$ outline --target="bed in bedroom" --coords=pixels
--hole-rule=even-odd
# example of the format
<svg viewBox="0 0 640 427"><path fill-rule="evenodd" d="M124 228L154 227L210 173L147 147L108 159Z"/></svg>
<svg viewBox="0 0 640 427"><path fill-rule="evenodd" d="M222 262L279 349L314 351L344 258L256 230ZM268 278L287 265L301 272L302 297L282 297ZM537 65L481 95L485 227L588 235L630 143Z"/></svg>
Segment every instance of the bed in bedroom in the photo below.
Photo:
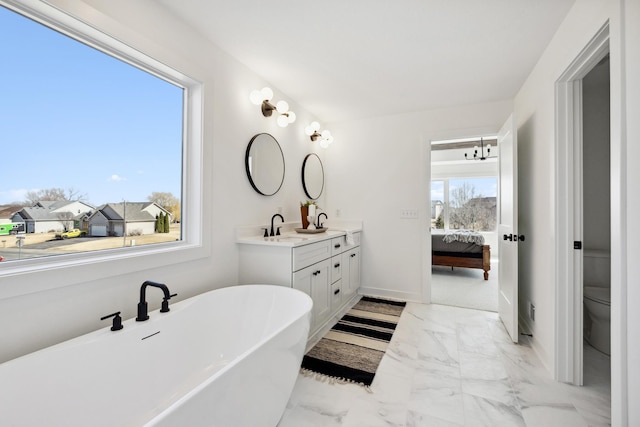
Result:
<svg viewBox="0 0 640 427"><path fill-rule="evenodd" d="M484 237L479 233L467 230L453 230L445 233L439 230L432 230L432 265L483 269L484 273L484 280L488 280L490 268L490 246L484 244Z"/></svg>

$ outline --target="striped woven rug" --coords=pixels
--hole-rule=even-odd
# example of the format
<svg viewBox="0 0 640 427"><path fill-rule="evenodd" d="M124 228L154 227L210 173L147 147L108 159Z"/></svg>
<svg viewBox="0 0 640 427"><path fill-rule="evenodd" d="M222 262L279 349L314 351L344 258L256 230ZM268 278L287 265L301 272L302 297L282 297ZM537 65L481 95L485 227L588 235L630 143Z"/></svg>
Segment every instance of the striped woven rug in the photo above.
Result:
<svg viewBox="0 0 640 427"><path fill-rule="evenodd" d="M372 384L377 368L391 339L406 303L364 296L304 357L302 363L302 374L324 380L359 384L367 388Z"/></svg>

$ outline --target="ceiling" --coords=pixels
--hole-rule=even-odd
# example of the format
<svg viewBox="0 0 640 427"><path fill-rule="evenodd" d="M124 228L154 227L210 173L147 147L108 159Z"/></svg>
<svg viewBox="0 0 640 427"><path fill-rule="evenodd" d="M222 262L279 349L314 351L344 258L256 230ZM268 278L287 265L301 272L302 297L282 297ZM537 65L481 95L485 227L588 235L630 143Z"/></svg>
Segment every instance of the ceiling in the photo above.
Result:
<svg viewBox="0 0 640 427"><path fill-rule="evenodd" d="M328 0L312 2L305 0L237 0L225 1L199 0L156 0L217 45L261 76L284 95L288 101L294 101L326 123L509 99L514 97L573 4L575 0Z"/></svg>

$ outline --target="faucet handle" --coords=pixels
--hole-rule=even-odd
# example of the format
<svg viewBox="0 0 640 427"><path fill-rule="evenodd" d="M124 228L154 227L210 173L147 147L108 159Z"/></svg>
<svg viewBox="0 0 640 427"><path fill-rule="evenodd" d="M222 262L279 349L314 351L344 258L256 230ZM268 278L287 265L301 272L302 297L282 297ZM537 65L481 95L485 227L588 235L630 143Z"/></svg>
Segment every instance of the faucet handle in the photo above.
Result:
<svg viewBox="0 0 640 427"><path fill-rule="evenodd" d="M280 230L281 227L277 227L276 235L281 235Z"/></svg>
<svg viewBox="0 0 640 427"><path fill-rule="evenodd" d="M123 329L122 320L121 315L120 317L121 312L119 311L114 313L113 313L103 317L102 316L100 320L105 320L109 318L113 317L113 321L111 329L111 331L115 331Z"/></svg>
<svg viewBox="0 0 640 427"><path fill-rule="evenodd" d="M267 238L268 236L269 238L268 228L262 228L264 229L264 233L263 237Z"/></svg>
<svg viewBox="0 0 640 427"><path fill-rule="evenodd" d="M168 300L173 297L177 295L177 293L175 293L166 298L163 298L163 300L161 304L161 307L160 312L163 313L170 311L168 303Z"/></svg>

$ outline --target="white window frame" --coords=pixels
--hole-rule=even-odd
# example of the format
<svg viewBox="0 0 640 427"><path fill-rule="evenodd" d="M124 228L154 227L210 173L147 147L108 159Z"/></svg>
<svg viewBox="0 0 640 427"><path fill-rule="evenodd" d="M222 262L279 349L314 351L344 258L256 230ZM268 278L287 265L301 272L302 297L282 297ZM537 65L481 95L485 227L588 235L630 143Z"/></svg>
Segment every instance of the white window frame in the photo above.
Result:
<svg viewBox="0 0 640 427"><path fill-rule="evenodd" d="M182 189L182 239L178 241L99 251L95 251L20 260L0 263L0 299L12 297L126 274L138 271L178 264L210 256L210 247L203 240L203 99L203 84L190 77L52 6L37 0L0 0L1 5L47 26L57 31L158 77L184 89L183 124Z"/></svg>

